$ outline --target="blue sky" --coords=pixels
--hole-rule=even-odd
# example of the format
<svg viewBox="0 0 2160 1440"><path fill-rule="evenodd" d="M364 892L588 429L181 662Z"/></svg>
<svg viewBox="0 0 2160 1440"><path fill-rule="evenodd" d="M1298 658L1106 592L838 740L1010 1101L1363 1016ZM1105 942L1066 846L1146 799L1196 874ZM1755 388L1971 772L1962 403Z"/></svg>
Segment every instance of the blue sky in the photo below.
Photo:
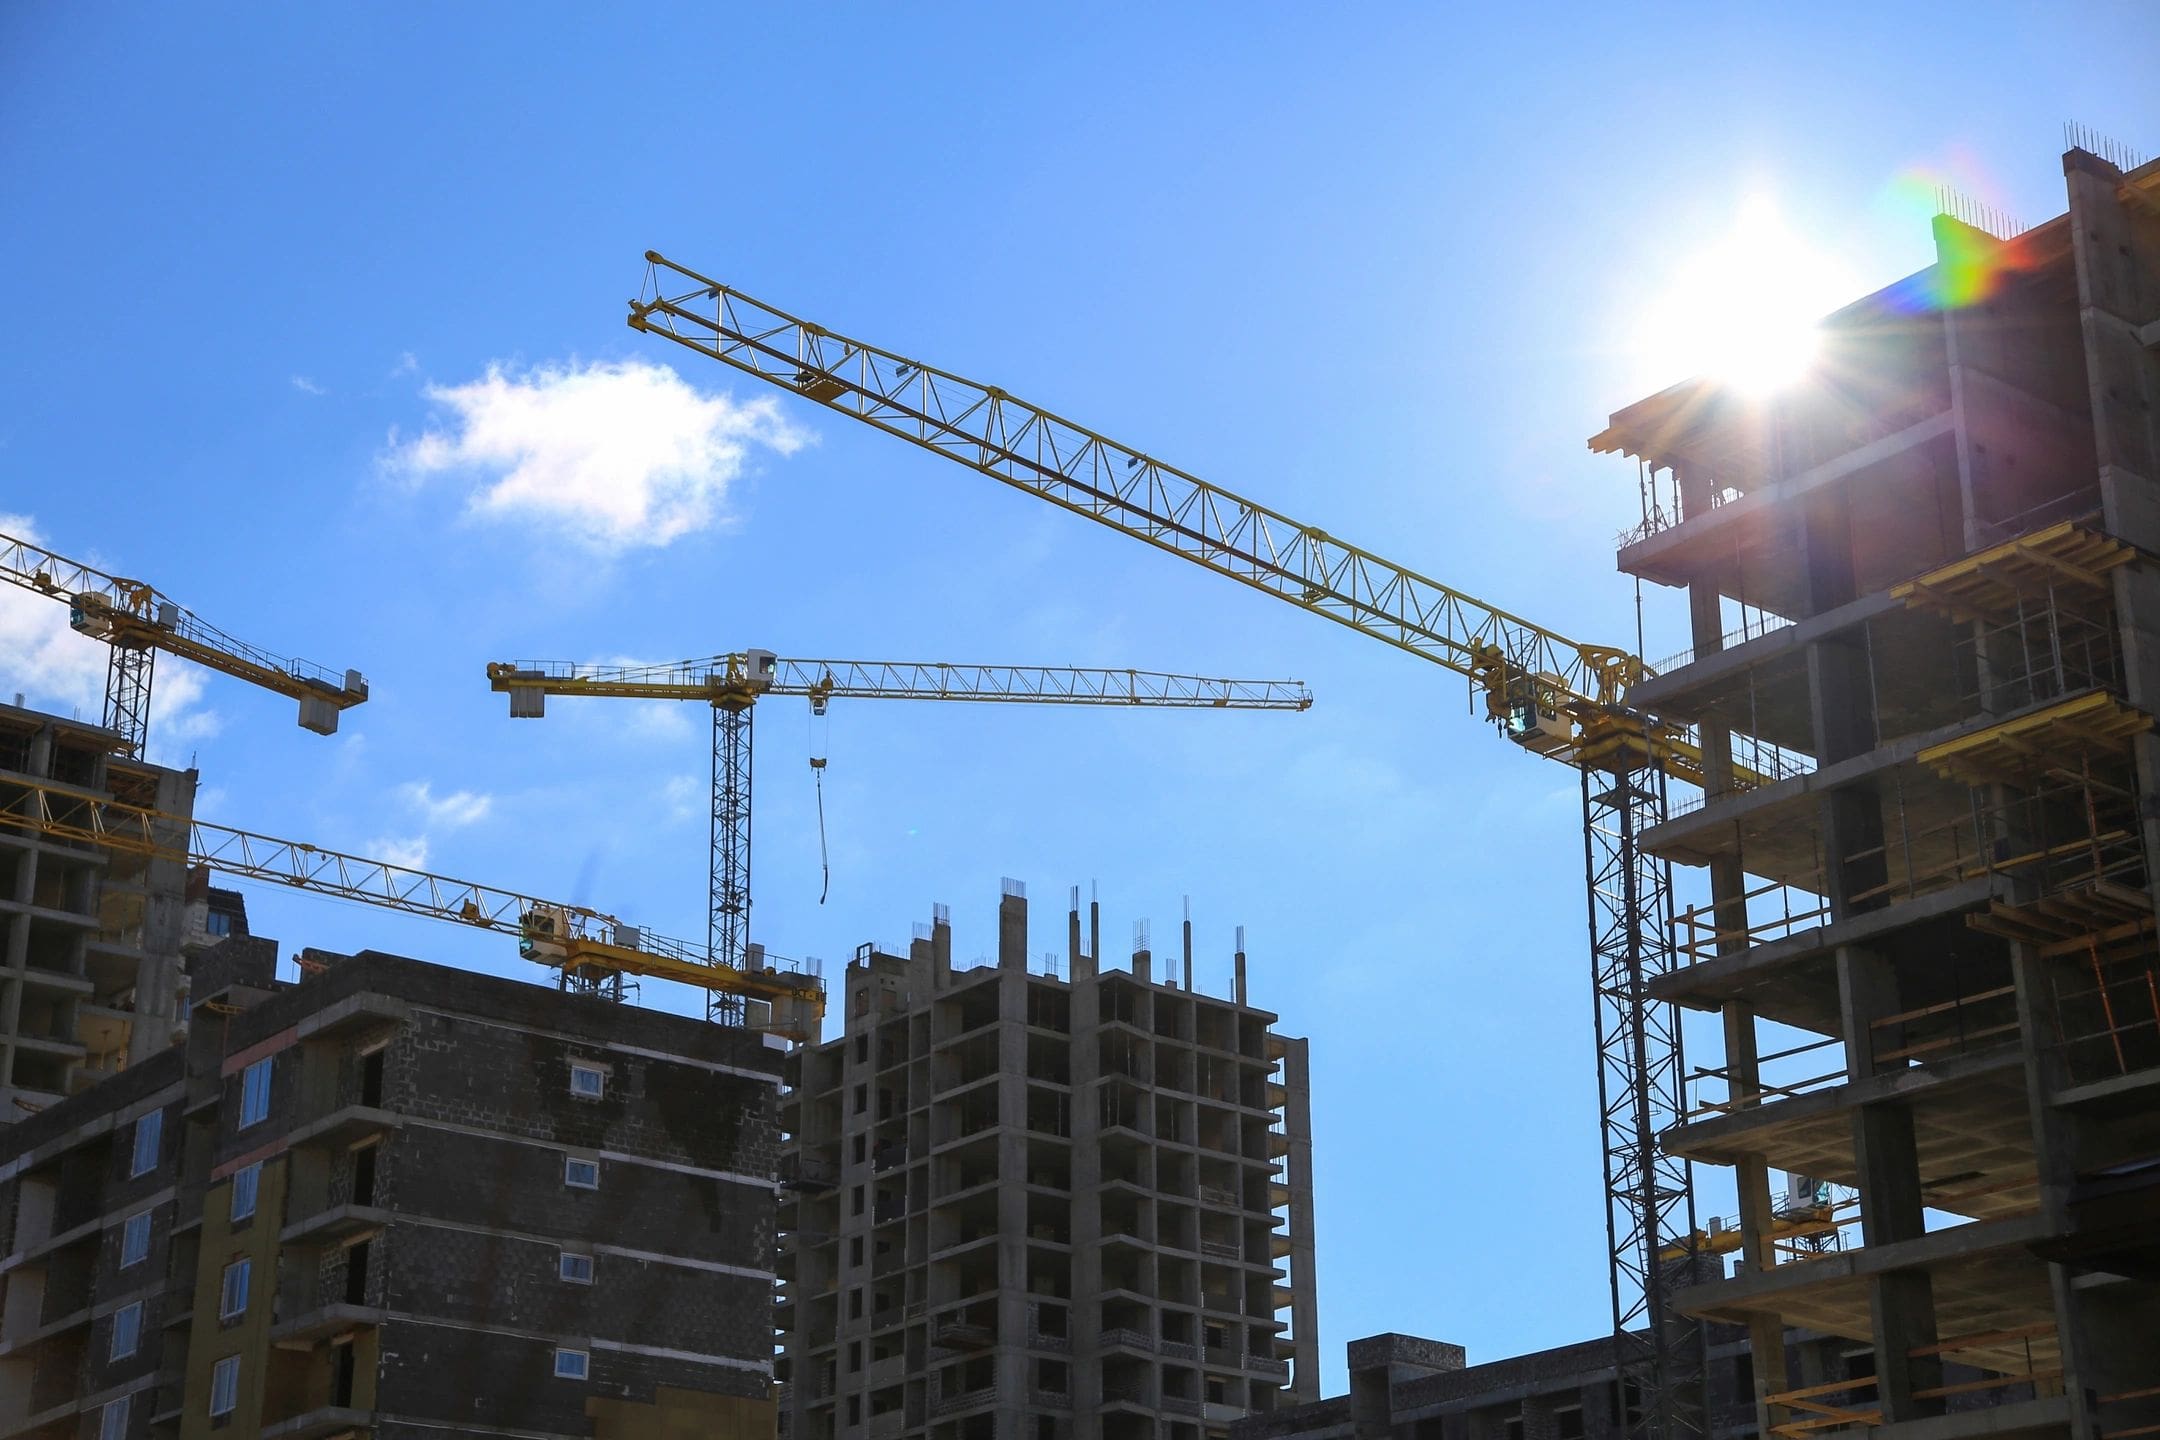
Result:
<svg viewBox="0 0 2160 1440"><path fill-rule="evenodd" d="M801 404L770 399L621 324L648 246L826 324L994 383L1584 640L1633 643L1633 590L1611 568L1612 535L1636 519L1632 469L1583 447L1609 411L1686 373L1670 310L1819 290L1822 309L1920 266L1931 254L1916 178L2039 221L2060 210L2060 123L2074 118L2148 151L2160 146L2160 14L2149 5L1559 7L1468 16L1449 7L1103 6L1061 21L1043 7L796 7L723 15L687 7L82 7L20 2L0 9L0 509L59 549L145 578L249 640L370 676L375 697L327 742L295 728L286 701L165 665L156 752L202 768L207 817L580 900L683 936L703 924L705 715L589 704L513 725L481 674L490 659L667 659L755 645L792 655L1094 664L1307 680L1319 703L1292 716L836 705L826 736L832 889L822 908L805 715L787 701L760 711L755 932L779 953L844 958L952 904L962 959L991 951L1000 876L1031 885L1036 952L1062 948L1065 887L1099 883L1111 955L1145 916L1162 942L1191 896L1205 988L1226 989L1233 926L1248 926L1255 997L1313 1040L1323 1336L1334 1391L1345 1341L1389 1328L1457 1341L1482 1360L1590 1336L1607 1323L1576 788L1571 773L1508 749L1472 718L1461 680ZM508 943L352 907L251 892L255 928L294 947L380 948L518 974ZM0 690L94 710L103 661L31 596L0 605ZM1701 293L1748 205L1774 212L1800 257ZM1645 653L1679 648L1681 604L1648 596Z"/></svg>

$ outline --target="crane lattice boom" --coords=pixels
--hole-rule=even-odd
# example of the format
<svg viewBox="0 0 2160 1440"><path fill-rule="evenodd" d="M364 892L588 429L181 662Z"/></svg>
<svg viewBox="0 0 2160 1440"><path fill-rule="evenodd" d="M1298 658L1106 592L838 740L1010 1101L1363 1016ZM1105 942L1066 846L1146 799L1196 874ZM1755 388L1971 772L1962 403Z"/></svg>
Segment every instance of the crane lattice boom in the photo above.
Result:
<svg viewBox="0 0 2160 1440"><path fill-rule="evenodd" d="M744 970L709 963L705 949L628 926L601 911L165 812L22 777L9 781L15 800L0 815L0 828L39 834L47 839L202 866L242 880L276 884L428 918L464 924L519 938L525 957L560 968L644 976L801 1007L794 1018L808 1023L773 1027L781 1033L814 1037L824 1006L823 982L808 973L776 969Z"/></svg>
<svg viewBox="0 0 2160 1440"><path fill-rule="evenodd" d="M1563 705L1614 706L1646 670L1625 650L1583 644L1333 537L1005 392L829 331L647 251L648 285L628 314L631 327L670 339L1019 488L1480 681L1497 716L1512 677L1537 677Z"/></svg>
<svg viewBox="0 0 2160 1440"><path fill-rule="evenodd" d="M301 702L301 724L320 733L334 733L339 713L366 700L369 687L357 670L338 673L308 661L279 655L241 640L199 618L146 583L116 576L18 537L0 534L0 579L69 604L72 628L124 651L170 653ZM133 693L123 693L122 667L116 663L106 722L140 750L147 707L148 670L125 678Z"/></svg>
<svg viewBox="0 0 2160 1440"><path fill-rule="evenodd" d="M1312 704L1309 689L1297 681L1224 679L1128 669L1018 666L771 658L757 691L762 695L801 696L817 701L832 697L1153 706L1160 707L1304 710ZM748 678L752 658L764 652L735 652L706 658L644 666L605 666L555 662L488 665L491 687L501 692L528 687L556 695L584 695L669 700L719 700Z"/></svg>

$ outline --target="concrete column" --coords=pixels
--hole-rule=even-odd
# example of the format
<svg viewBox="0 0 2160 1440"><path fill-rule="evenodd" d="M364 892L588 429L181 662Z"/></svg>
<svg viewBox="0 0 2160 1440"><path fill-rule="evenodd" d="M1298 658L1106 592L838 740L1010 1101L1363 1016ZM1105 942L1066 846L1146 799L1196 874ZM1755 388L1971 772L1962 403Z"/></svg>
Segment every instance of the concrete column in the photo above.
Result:
<svg viewBox="0 0 2160 1440"><path fill-rule="evenodd" d="M1025 970L1027 962L1027 906L1024 883L1008 878L1003 880L998 919L998 962L1001 968Z"/></svg>
<svg viewBox="0 0 2160 1440"><path fill-rule="evenodd" d="M1282 1064L1285 1099L1283 1110L1288 1146L1285 1177L1289 1192L1290 1283L1293 1293L1291 1335L1293 1346L1291 1392L1296 1403L1313 1403L1320 1398L1320 1359L1310 1104L1309 1051L1307 1039L1282 1037L1286 1052Z"/></svg>
<svg viewBox="0 0 2160 1440"><path fill-rule="evenodd" d="M2063 1057L2052 1041L2058 1030L2047 964L2031 947L2020 944L2012 947L2012 968L2041 1210L2053 1232L2069 1230L2068 1198L2087 1151L2085 1122L2053 1104L2053 1097L2069 1082ZM2075 1398L2070 1427L2075 1440L2092 1440L2100 1433L2090 1396L2110 1387L2101 1383L2100 1359L2110 1348L2105 1321L2098 1322L2065 1266L2050 1263L2048 1269L2064 1378L2064 1393ZM2121 1369L2114 1376L2126 1383L2141 1370Z"/></svg>
<svg viewBox="0 0 2160 1440"><path fill-rule="evenodd" d="M1869 1283L1879 1395L1884 1423L1890 1424L1942 1413L1941 1399L1915 1400L1913 1392L1942 1385L1942 1365L1938 1356L1913 1357L1911 1350L1933 1345L1938 1339L1930 1275L1918 1269L1878 1274ZM1901 1103L1861 1106L1852 1117L1860 1181L1864 1243L1871 1248L1916 1238L1926 1232L1911 1111Z"/></svg>
<svg viewBox="0 0 2160 1440"><path fill-rule="evenodd" d="M1864 1244L1872 1248L1917 1238L1925 1233L1925 1212L1911 1112L1906 1103L1891 1101L1857 1108L1852 1116ZM1938 1339L1931 1282L1926 1272L1917 1270L1879 1275L1870 1282L1873 1340L1885 1424L1941 1413L1941 1400L1916 1401L1911 1392L1942 1385L1940 1357L1911 1357L1910 1350L1931 1345ZM1899 993L1894 967L1880 955L1849 946L1839 948L1837 961L1849 1076L1856 1080L1875 1073L1872 1021L1898 1011Z"/></svg>
<svg viewBox="0 0 2160 1440"><path fill-rule="evenodd" d="M1024 948L1018 968L1006 960L1001 943L1001 974L997 977L999 1008L998 1043L999 1150L997 1343L995 1352L997 1436L1021 1436L1027 1406L1031 1363L1025 1348L1029 1322L1026 1283L1027 1244L1026 1140L1026 1000L1030 978L1024 970ZM1025 901L1018 901L1023 933ZM1005 915L1001 905L1001 941ZM1016 899L1008 892L1006 906Z"/></svg>
<svg viewBox="0 0 2160 1440"><path fill-rule="evenodd" d="M1194 966L1193 937L1189 898L1185 896L1182 925L1183 987L1188 994L1194 991Z"/></svg>
<svg viewBox="0 0 2160 1440"><path fill-rule="evenodd" d="M1093 950L1082 945L1082 921L1079 898L1079 888L1076 884L1071 890L1071 901L1068 920L1068 973L1076 984L1084 979L1093 980L1098 974L1098 961ZM1079 1033L1076 1020L1075 1034Z"/></svg>
<svg viewBox="0 0 2160 1440"><path fill-rule="evenodd" d="M1101 956L1100 911L1099 903L1091 891L1089 907L1089 929L1088 952L1095 964L1099 969Z"/></svg>
<svg viewBox="0 0 2160 1440"><path fill-rule="evenodd" d="M1101 1440L1101 1419L1098 1405L1090 1402L1101 1394L1102 1362L1097 1340L1103 1328L1101 1308L1101 1188L1105 1180L1100 1133L1099 1091L1101 1022L1100 983L1091 955L1085 976L1076 967L1070 991L1070 1058L1073 1092L1073 1166L1072 1187L1073 1295L1068 1324L1072 1370L1068 1381L1073 1399L1073 1440ZM1079 927L1078 894L1075 886L1070 930L1077 937Z"/></svg>
<svg viewBox="0 0 2160 1440"><path fill-rule="evenodd" d="M941 990L949 982L951 973L952 935L949 910L943 903L933 906L929 984L923 988L929 991Z"/></svg>
<svg viewBox="0 0 2160 1440"><path fill-rule="evenodd" d="M1247 962L1244 926L1238 926L1236 932L1236 949L1234 955L1233 998L1240 1007L1247 1005Z"/></svg>
<svg viewBox="0 0 2160 1440"><path fill-rule="evenodd" d="M185 933L186 860L168 857L151 860L144 868L144 913L134 1007L128 1050L130 1064L142 1060L169 1046L181 1010L182 942ZM157 800L158 808L176 817L191 817L198 773L191 770L161 776ZM159 840L185 854L188 838L184 825L162 826Z"/></svg>

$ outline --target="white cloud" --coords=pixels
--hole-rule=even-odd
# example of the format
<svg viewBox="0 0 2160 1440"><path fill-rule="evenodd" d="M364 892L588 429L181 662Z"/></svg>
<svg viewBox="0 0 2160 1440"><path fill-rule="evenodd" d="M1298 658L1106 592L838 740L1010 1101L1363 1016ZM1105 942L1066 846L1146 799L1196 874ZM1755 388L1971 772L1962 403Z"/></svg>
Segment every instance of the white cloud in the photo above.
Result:
<svg viewBox="0 0 2160 1440"><path fill-rule="evenodd" d="M456 828L475 823L487 816L492 806L492 796L465 790L459 790L439 797L433 794L430 782L418 781L402 784L397 791L407 805L418 812L429 827Z"/></svg>
<svg viewBox="0 0 2160 1440"><path fill-rule="evenodd" d="M703 778L689 774L679 774L669 778L662 787L660 794L671 820L680 823L697 816L709 814L709 790Z"/></svg>
<svg viewBox="0 0 2160 1440"><path fill-rule="evenodd" d="M409 869L421 869L426 866L431 850L426 836L406 837L379 837L366 843L363 857Z"/></svg>
<svg viewBox="0 0 2160 1440"><path fill-rule="evenodd" d="M449 472L475 476L469 507L478 515L538 522L598 551L618 552L642 546L660 546L725 519L726 494L757 446L788 456L809 438L785 420L770 396L741 403L725 395L703 395L665 365L631 362L546 365L520 373L492 364L482 378L457 386L429 385L424 394L448 413L449 425L402 441L394 430L383 462L388 472L418 479Z"/></svg>
<svg viewBox="0 0 2160 1440"><path fill-rule="evenodd" d="M400 355L398 361L389 373L392 378L403 375L417 372L419 368L419 363L414 353L410 351L402 351Z"/></svg>
<svg viewBox="0 0 2160 1440"><path fill-rule="evenodd" d="M290 377L290 383L296 390L311 396L324 396L330 392L326 388L306 376L296 374Z"/></svg>
<svg viewBox="0 0 2160 1440"><path fill-rule="evenodd" d="M12 585L0 585L0 701L12 703L18 693L30 707L95 723L102 718L110 648L75 631L68 625L68 607L63 601ZM205 678L200 668L166 657L153 670L149 758L161 764L186 763L188 744L218 734L222 724L216 712L201 707ZM0 514L0 532L37 544L44 543L31 516Z"/></svg>

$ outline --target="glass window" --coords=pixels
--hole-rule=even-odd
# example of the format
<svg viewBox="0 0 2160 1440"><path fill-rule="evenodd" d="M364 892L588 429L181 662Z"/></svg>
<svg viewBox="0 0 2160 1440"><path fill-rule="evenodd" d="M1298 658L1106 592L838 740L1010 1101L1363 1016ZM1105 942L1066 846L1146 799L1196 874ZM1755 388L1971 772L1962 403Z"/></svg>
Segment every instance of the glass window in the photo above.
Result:
<svg viewBox="0 0 2160 1440"><path fill-rule="evenodd" d="M564 1166L564 1184L574 1188L597 1189L599 1172L597 1161L579 1159L566 1156Z"/></svg>
<svg viewBox="0 0 2160 1440"><path fill-rule="evenodd" d="M589 1358L586 1351L558 1348L554 1353L553 1373L556 1377L585 1380L589 1372Z"/></svg>
<svg viewBox="0 0 2160 1440"><path fill-rule="evenodd" d="M272 1058L266 1057L248 1065L243 1076L243 1088L239 1128L245 1128L266 1119L269 1113Z"/></svg>
<svg viewBox="0 0 2160 1440"><path fill-rule="evenodd" d="M146 1260L149 1251L151 1213L146 1210L129 1217L124 1223L119 1264L123 1269Z"/></svg>
<svg viewBox="0 0 2160 1440"><path fill-rule="evenodd" d="M123 1307L112 1314L110 1360L119 1360L135 1354L139 1344L143 1304L138 1301Z"/></svg>
<svg viewBox="0 0 2160 1440"><path fill-rule="evenodd" d="M155 1167L159 1159L162 1125L162 1111L152 1111L138 1118L134 1128L131 1178L142 1175Z"/></svg>
<svg viewBox="0 0 2160 1440"><path fill-rule="evenodd" d="M564 1252L559 1255L559 1278L568 1282L586 1284L592 1283L594 1271L594 1260L588 1255Z"/></svg>
<svg viewBox="0 0 2160 1440"><path fill-rule="evenodd" d="M99 1432L100 1440L122 1440L126 1435L131 1406L131 1397L123 1396L102 1406Z"/></svg>
<svg viewBox="0 0 2160 1440"><path fill-rule="evenodd" d="M231 1319L243 1314L248 1306L251 1263L246 1257L230 1262L223 1271L219 1314L221 1320Z"/></svg>
<svg viewBox="0 0 2160 1440"><path fill-rule="evenodd" d="M252 1217L256 1210L261 1168L261 1162L255 1162L235 1172L232 1177L232 1187L230 1220L235 1223Z"/></svg>
<svg viewBox="0 0 2160 1440"><path fill-rule="evenodd" d="M574 1063L571 1068L571 1093L582 1098L601 1098L604 1092L605 1074L600 1068Z"/></svg>
<svg viewBox="0 0 2160 1440"><path fill-rule="evenodd" d="M239 1356L227 1356L217 1361L213 1369L209 1407L209 1413L213 1418L233 1413L237 1405Z"/></svg>

